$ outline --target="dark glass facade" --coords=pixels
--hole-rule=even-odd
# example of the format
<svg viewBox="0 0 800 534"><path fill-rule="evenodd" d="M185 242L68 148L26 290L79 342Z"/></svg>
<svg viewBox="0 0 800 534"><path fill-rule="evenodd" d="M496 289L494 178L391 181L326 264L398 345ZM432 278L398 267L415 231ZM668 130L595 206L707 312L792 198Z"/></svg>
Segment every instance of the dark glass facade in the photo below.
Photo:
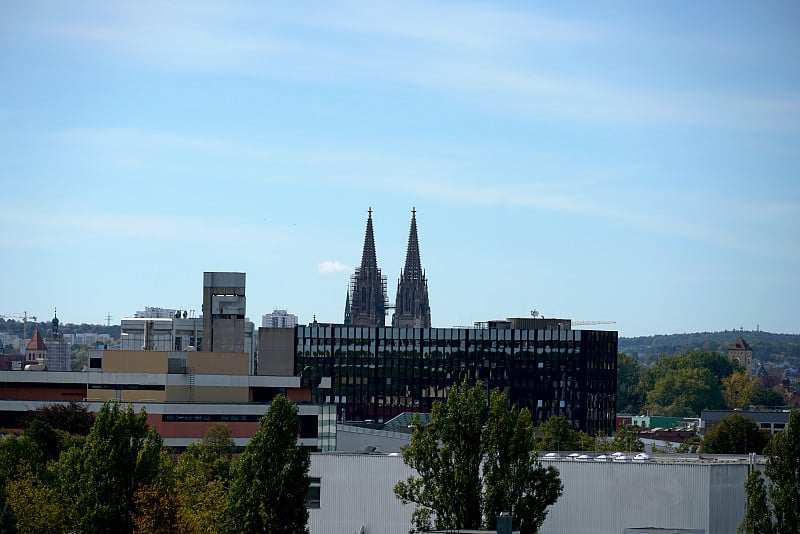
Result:
<svg viewBox="0 0 800 534"><path fill-rule="evenodd" d="M337 404L339 419L384 422L403 412L429 412L434 401L444 401L452 384L466 379L472 383L480 381L489 389L500 388L506 391L512 403L529 408L537 424L553 415L565 416L577 428L593 433L601 430L609 434L614 431L617 360L617 332L555 328L534 330L503 328L470 329L452 328L357 327L334 325L310 325L296 327L295 372L299 374L308 367L314 368L317 376L331 377L331 388L318 392L327 402Z"/></svg>

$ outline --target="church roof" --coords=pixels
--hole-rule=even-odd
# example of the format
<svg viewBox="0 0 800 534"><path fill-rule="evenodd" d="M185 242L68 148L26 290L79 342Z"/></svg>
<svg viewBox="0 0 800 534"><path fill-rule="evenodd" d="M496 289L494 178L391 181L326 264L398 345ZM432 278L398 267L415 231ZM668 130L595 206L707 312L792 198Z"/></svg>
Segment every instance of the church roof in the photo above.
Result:
<svg viewBox="0 0 800 534"><path fill-rule="evenodd" d="M749 344L741 337L739 337L734 344L729 347L732 350L752 350Z"/></svg>
<svg viewBox="0 0 800 534"><path fill-rule="evenodd" d="M47 350L46 346L37 328L34 333L31 339L26 348L27 351L42 351Z"/></svg>

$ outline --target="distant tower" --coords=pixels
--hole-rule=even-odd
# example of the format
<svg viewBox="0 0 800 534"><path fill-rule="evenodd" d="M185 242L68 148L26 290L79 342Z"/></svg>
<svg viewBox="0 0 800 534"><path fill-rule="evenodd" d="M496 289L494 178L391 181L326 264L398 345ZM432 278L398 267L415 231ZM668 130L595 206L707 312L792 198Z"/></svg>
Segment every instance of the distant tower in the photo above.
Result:
<svg viewBox="0 0 800 534"><path fill-rule="evenodd" d="M416 210L412 208L412 215L405 266L399 278L395 306L395 312L392 318L392 327L418 327L429 328L431 324L431 314L428 297L427 280L421 265L415 214Z"/></svg>
<svg viewBox="0 0 800 534"><path fill-rule="evenodd" d="M753 375L753 363L752 356L753 352L751 346L740 336L736 341L736 342L728 347L728 355L730 360L736 360L742 365L749 375Z"/></svg>
<svg viewBox="0 0 800 534"><path fill-rule="evenodd" d="M367 225L361 264L356 270L351 279L351 296L350 315L353 326L369 327L384 326L386 310L388 303L386 288L386 281L377 265L372 220L371 215L373 211L369 207Z"/></svg>
<svg viewBox="0 0 800 534"><path fill-rule="evenodd" d="M37 328L36 328L32 337L26 348L26 357L25 359L26 363L36 363L37 360L46 360L47 352L47 348Z"/></svg>
<svg viewBox="0 0 800 534"><path fill-rule="evenodd" d="M57 316L57 310L54 309L54 316L51 322L51 328L46 337L47 356L47 369L53 371L70 371L70 352L68 344L65 342L63 334L60 330L60 322Z"/></svg>

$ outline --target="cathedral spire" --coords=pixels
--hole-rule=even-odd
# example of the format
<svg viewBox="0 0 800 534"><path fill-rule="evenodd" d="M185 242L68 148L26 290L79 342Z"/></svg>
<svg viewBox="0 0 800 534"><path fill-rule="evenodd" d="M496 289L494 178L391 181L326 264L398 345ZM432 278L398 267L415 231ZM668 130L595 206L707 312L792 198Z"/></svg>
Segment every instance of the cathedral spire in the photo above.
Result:
<svg viewBox="0 0 800 534"><path fill-rule="evenodd" d="M424 274L421 267L416 220L415 216L416 210L412 207L412 216L409 234L405 267L400 277L405 276L412 279L419 279L423 278Z"/></svg>
<svg viewBox="0 0 800 534"><path fill-rule="evenodd" d="M346 299L344 315L344 320L343 324L346 326L351 326L352 322L351 313L350 290L348 288Z"/></svg>
<svg viewBox="0 0 800 534"><path fill-rule="evenodd" d="M371 206L368 211L368 218L363 249L361 265L360 269L364 271L372 269L377 269L377 261L375 249L375 244L373 231L372 214Z"/></svg>
<svg viewBox="0 0 800 534"><path fill-rule="evenodd" d="M395 312L392 319L392 325L396 327L431 327L431 321L427 287L427 280L421 265L416 220L416 210L412 207L412 215L405 266L401 273L398 283L397 295L395 305Z"/></svg>
<svg viewBox="0 0 800 534"><path fill-rule="evenodd" d="M385 325L385 316L387 304L386 287L386 281L377 265L372 218L372 209L369 208L361 265L356 270L351 279L350 304L350 317L353 326L361 326L372 327Z"/></svg>

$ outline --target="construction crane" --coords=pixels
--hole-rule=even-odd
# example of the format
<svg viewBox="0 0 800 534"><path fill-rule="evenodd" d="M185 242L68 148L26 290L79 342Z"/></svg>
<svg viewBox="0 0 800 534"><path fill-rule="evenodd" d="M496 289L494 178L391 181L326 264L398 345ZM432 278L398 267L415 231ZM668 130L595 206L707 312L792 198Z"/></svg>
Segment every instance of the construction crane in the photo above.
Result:
<svg viewBox="0 0 800 534"><path fill-rule="evenodd" d="M27 339L27 324L29 318L33 321L37 320L37 316L28 316L26 311L22 314L0 315L0 318L9 319L23 319L23 339Z"/></svg>

